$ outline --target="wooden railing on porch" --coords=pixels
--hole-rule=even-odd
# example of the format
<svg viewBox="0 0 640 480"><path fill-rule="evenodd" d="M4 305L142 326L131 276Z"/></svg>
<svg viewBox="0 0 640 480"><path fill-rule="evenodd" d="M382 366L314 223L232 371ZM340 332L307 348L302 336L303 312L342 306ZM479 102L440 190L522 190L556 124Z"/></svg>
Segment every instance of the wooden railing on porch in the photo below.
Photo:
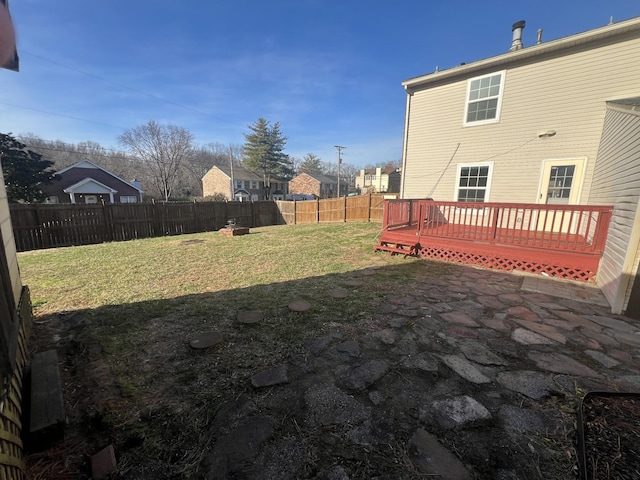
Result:
<svg viewBox="0 0 640 480"><path fill-rule="evenodd" d="M592 279L603 251L613 210L612 206L497 203L446 202L422 199L404 199L400 200L386 200L383 216L383 230L377 250L386 250L395 253L410 253L471 263L477 263L504 270L517 269L555 275ZM465 262L465 258L476 259ZM581 270L574 276L574 270Z"/></svg>

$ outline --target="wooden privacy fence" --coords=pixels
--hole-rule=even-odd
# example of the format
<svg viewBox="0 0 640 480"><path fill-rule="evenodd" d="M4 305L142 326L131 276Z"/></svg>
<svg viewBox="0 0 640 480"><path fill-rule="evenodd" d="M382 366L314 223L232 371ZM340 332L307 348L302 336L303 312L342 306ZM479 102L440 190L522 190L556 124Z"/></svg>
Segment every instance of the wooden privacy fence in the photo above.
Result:
<svg viewBox="0 0 640 480"><path fill-rule="evenodd" d="M100 243L108 241L121 241L170 235L214 231L224 227L230 219L236 219L237 223L254 227L272 225L278 222L279 216L277 209L272 201L261 202L213 202L149 203L86 205L73 204L59 205L44 205L40 204L22 205L11 204L11 216L17 250L22 251L54 247Z"/></svg>
<svg viewBox="0 0 640 480"><path fill-rule="evenodd" d="M370 194L358 196L300 201L276 201L284 224L292 224L338 222L371 221L378 222L382 221L384 206L384 195L378 194Z"/></svg>
<svg viewBox="0 0 640 480"><path fill-rule="evenodd" d="M83 204L61 204L55 205L33 204L10 204L12 222L17 251L23 251L56 247L138 239L170 235L215 231L225 226L230 219L235 219L237 224L250 227L258 227L274 225L329 222L381 221L383 213L383 195L365 195L353 197L306 201L206 202L146 203L89 205Z"/></svg>

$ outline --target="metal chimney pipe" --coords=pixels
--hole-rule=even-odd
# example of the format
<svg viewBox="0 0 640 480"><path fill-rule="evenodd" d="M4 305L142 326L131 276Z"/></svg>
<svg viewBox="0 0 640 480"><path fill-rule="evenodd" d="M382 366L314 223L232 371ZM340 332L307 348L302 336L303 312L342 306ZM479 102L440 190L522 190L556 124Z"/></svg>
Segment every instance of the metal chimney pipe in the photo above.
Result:
<svg viewBox="0 0 640 480"><path fill-rule="evenodd" d="M523 20L513 24L512 27L513 36L512 45L509 51L515 51L519 50L523 48L522 37L522 32L525 26L525 21Z"/></svg>
<svg viewBox="0 0 640 480"><path fill-rule="evenodd" d="M543 30L541 27L537 32L537 44L541 44L542 42L542 36Z"/></svg>

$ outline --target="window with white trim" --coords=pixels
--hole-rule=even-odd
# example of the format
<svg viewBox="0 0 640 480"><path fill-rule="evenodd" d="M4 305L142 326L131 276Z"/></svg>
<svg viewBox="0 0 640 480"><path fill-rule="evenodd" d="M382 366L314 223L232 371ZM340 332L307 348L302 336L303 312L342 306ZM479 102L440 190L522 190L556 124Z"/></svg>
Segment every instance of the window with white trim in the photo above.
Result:
<svg viewBox="0 0 640 480"><path fill-rule="evenodd" d="M457 182L455 197L458 202L488 202L493 163L484 163L478 164L458 165Z"/></svg>
<svg viewBox="0 0 640 480"><path fill-rule="evenodd" d="M137 203L137 197L132 195L133 196L120 196L120 203Z"/></svg>
<svg viewBox="0 0 640 480"><path fill-rule="evenodd" d="M505 72L503 71L484 76L473 78L468 80L467 89L467 99L465 109L465 114L464 125L478 125L490 123L495 123L499 121Z"/></svg>

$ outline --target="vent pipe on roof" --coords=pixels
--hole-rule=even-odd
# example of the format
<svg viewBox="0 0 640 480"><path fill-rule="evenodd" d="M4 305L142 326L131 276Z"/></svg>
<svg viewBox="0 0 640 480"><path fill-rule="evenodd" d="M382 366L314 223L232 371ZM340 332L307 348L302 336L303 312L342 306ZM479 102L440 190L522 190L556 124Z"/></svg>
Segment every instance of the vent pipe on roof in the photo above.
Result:
<svg viewBox="0 0 640 480"><path fill-rule="evenodd" d="M538 45L542 43L542 38L543 28L542 30L541 28L537 30L537 42L536 42Z"/></svg>
<svg viewBox="0 0 640 480"><path fill-rule="evenodd" d="M512 45L509 51L515 51L519 50L523 48L522 37L522 32L525 26L525 21L523 20L513 24L512 27L513 36Z"/></svg>

